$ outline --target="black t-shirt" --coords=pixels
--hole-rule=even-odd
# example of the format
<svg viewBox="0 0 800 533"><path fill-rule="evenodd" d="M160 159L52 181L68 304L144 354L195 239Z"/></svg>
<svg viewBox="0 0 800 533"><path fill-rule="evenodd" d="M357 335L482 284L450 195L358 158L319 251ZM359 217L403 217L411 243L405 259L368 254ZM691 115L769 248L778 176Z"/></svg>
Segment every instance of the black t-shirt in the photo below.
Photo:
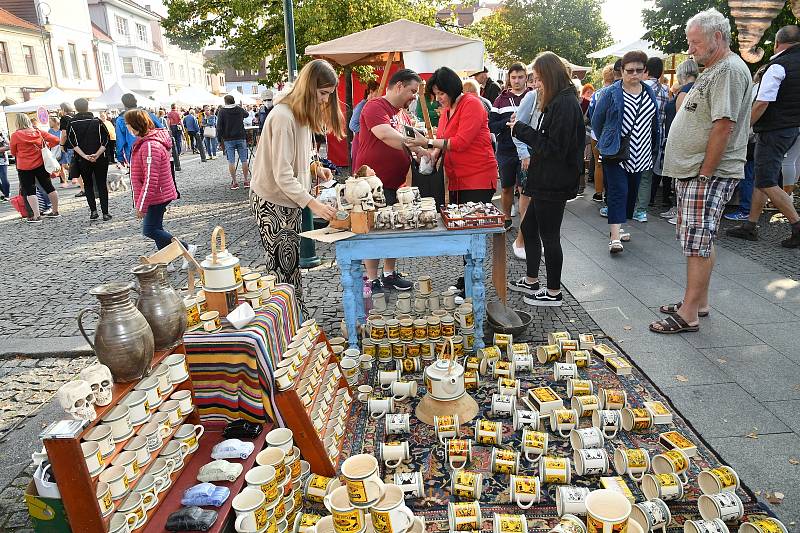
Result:
<svg viewBox="0 0 800 533"><path fill-rule="evenodd" d="M64 114L60 119L59 131L67 132L69 129L70 122L72 118L72 115ZM70 143L68 137L63 147L68 148L74 148Z"/></svg>

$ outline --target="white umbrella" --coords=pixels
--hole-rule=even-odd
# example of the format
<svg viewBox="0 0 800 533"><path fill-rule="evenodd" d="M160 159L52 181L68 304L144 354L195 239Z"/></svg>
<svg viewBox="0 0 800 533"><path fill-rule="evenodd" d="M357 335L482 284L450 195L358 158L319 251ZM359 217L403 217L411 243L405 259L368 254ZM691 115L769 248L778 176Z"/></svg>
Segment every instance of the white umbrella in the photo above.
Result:
<svg viewBox="0 0 800 533"><path fill-rule="evenodd" d="M201 88L193 86L189 86L182 89L173 95L169 97L169 103L174 103L180 106L188 107L198 105L223 105L223 99Z"/></svg>
<svg viewBox="0 0 800 533"><path fill-rule="evenodd" d="M611 56L618 57L624 56L626 52L639 50L645 53L649 57L658 57L663 59L668 55L659 50L655 49L652 42L642 39L638 39L633 41L625 43L617 43L587 55L588 58L595 59L600 59Z"/></svg>
<svg viewBox="0 0 800 533"><path fill-rule="evenodd" d="M39 107L43 107L49 110L54 110L58 109L60 104L66 101L72 105L76 97L67 93L53 86L41 95L28 101L3 107L5 113L20 113L36 111Z"/></svg>
<svg viewBox="0 0 800 533"><path fill-rule="evenodd" d="M157 102L145 96L140 95L129 89L121 82L117 82L99 96L90 101L90 109L101 110L111 108L121 109L124 107L121 102L121 96L127 93L132 93L136 97L138 106L147 107L157 106Z"/></svg>
<svg viewBox="0 0 800 533"><path fill-rule="evenodd" d="M251 105L257 103L256 99L242 93L235 89L227 93L227 95L233 96L234 100L238 103L246 105Z"/></svg>

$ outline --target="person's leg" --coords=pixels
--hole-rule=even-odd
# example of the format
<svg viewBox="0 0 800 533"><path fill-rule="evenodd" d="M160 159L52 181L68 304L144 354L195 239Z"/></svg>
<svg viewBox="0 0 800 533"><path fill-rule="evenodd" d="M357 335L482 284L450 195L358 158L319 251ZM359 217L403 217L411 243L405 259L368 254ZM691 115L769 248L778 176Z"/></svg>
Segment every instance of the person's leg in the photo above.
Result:
<svg viewBox="0 0 800 533"><path fill-rule="evenodd" d="M195 138L198 149L200 153L202 163L205 162L207 157L205 148L200 132L195 132Z"/></svg>
<svg viewBox="0 0 800 533"><path fill-rule="evenodd" d="M595 168L594 175L594 185L596 192L593 198L595 200L601 201L604 188L604 168L602 163L599 158L600 155L597 146L597 141L592 140L592 150Z"/></svg>
<svg viewBox="0 0 800 533"><path fill-rule="evenodd" d="M541 249L542 243L540 239L540 234L538 220L540 215L537 209L537 203L536 199L531 199L525 214L520 224L520 232L523 236L526 256L526 282L529 284L538 284L539 273L538 275L541 260Z"/></svg>
<svg viewBox="0 0 800 533"><path fill-rule="evenodd" d="M105 152L109 164L115 164L116 162L115 158L116 146L116 140L109 140L107 148Z"/></svg>
<svg viewBox="0 0 800 533"><path fill-rule="evenodd" d="M84 184L79 167L78 156L72 152L70 160L68 174L69 174L69 178L73 183L77 183L79 185L80 191L76 196L82 196L85 192L85 188Z"/></svg>
<svg viewBox="0 0 800 533"><path fill-rule="evenodd" d="M640 183L642 175L642 172L625 172L627 181L627 189L628 193L627 197L626 214L628 219L632 219L636 209L639 196ZM647 205L645 202L644 209L646 210ZM648 199L649 197L649 191L648 193Z"/></svg>
<svg viewBox="0 0 800 533"><path fill-rule="evenodd" d="M621 224L625 223L627 219L627 209L629 197L635 198L635 195L630 195L628 189L628 176L624 169L617 163L603 164L603 177L606 194L606 200L608 208L608 222L612 241L620 240L620 230Z"/></svg>
<svg viewBox="0 0 800 533"><path fill-rule="evenodd" d="M528 207L531 201L530 197L521 192L519 198L519 207L520 219L523 220ZM522 231L518 231L514 244L518 248L524 248L524 236Z"/></svg>
<svg viewBox="0 0 800 533"><path fill-rule="evenodd" d="M238 184L236 178L236 166L235 164L237 152L235 147L233 141L229 141L224 144L224 149L226 157L228 162L228 166L229 174L231 178L230 188L238 188Z"/></svg>
<svg viewBox="0 0 800 533"><path fill-rule="evenodd" d="M59 214L59 200L58 195L52 183L51 177L44 167L44 165L37 170L36 178L42 191L44 192L47 206L51 211L51 215L56 216Z"/></svg>
<svg viewBox="0 0 800 533"><path fill-rule="evenodd" d="M144 236L153 240L159 250L169 245L172 240L172 235L163 228L163 219L168 202L161 204L149 205L142 222L142 232Z"/></svg>
<svg viewBox="0 0 800 533"><path fill-rule="evenodd" d="M102 158L91 164L92 169L93 167L94 184L99 193L99 196L101 208L104 218L109 215L109 206L107 180L108 168L108 164L106 158Z"/></svg>
<svg viewBox="0 0 800 533"><path fill-rule="evenodd" d="M787 153L782 164L782 174L784 178L784 186L787 188L791 188L791 193L793 191L800 176L800 134L792 146Z"/></svg>
<svg viewBox="0 0 800 533"><path fill-rule="evenodd" d="M566 203L555 201L533 201L537 203L537 212L539 219L539 231L544 248L548 292L552 295L558 294L561 290L560 280L563 262L563 253L560 241L560 230Z"/></svg>
<svg viewBox="0 0 800 533"><path fill-rule="evenodd" d="M7 178L7 165L2 164L4 165L0 165L0 192L4 198L10 198L10 184Z"/></svg>
<svg viewBox="0 0 800 533"><path fill-rule="evenodd" d="M744 178L739 185L740 189L740 211L745 214L749 215L752 203L752 197L754 193L754 161L751 159L746 161L744 168Z"/></svg>
<svg viewBox="0 0 800 533"><path fill-rule="evenodd" d="M94 170L93 165L85 159L76 157L78 166L81 174L83 177L87 203L90 210L90 215L96 216L97 210L94 186L95 188Z"/></svg>
<svg viewBox="0 0 800 533"><path fill-rule="evenodd" d="M242 165L243 179L245 187L249 187L250 178L249 173L249 157L247 145L246 140L242 139L243 140L237 141L237 149L240 161Z"/></svg>
<svg viewBox="0 0 800 533"><path fill-rule="evenodd" d="M634 202L634 209L631 213L631 218L638 219L636 220L646 221L646 212L650 199L653 176L652 170L648 170L640 173L641 178L639 184L637 195Z"/></svg>
<svg viewBox="0 0 800 533"><path fill-rule="evenodd" d="M506 226L510 227L511 214L514 200L514 189L516 185L520 164L519 160L516 156L512 157L504 157L498 157L498 166L501 189L501 211L506 215Z"/></svg>

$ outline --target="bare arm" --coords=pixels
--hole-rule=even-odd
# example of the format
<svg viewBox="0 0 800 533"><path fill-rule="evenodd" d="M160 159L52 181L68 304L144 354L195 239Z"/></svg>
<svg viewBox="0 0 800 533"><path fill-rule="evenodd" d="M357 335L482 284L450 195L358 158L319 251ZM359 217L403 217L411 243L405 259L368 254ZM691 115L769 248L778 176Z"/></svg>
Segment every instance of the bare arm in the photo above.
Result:
<svg viewBox="0 0 800 533"><path fill-rule="evenodd" d="M762 116L769 106L769 102L757 100L752 104L751 117L751 125L755 124Z"/></svg>
<svg viewBox="0 0 800 533"><path fill-rule="evenodd" d="M676 100L676 111L680 109L681 109L683 101L688 93L684 92L682 92L677 95Z"/></svg>
<svg viewBox="0 0 800 533"><path fill-rule="evenodd" d="M380 140L391 147L402 151L407 144L408 139L402 134L387 124L380 124L371 128L371 132ZM421 157L428 154L427 151L419 147L409 147L412 151Z"/></svg>
<svg viewBox="0 0 800 533"><path fill-rule="evenodd" d="M726 148L736 122L725 118L714 121L706 148L704 159L700 169L700 175L709 176L713 176L720 162L722 155Z"/></svg>

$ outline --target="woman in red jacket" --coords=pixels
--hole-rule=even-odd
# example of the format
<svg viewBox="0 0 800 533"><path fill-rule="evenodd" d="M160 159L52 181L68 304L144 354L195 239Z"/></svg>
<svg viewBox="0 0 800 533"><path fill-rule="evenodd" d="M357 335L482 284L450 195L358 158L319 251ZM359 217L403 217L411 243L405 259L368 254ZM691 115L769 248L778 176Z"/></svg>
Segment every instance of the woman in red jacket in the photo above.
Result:
<svg viewBox="0 0 800 533"><path fill-rule="evenodd" d="M441 107L436 139L429 140L418 134L416 138L409 140L408 145L434 148L433 159L437 159L440 153L444 152L444 163L451 203L482 202L490 202L495 191L498 172L497 164L492 147L488 123L488 114L478 95L463 92L463 83L459 76L452 70L446 67L441 67L433 73L427 84L427 96L434 96Z"/></svg>
<svg viewBox="0 0 800 533"><path fill-rule="evenodd" d="M169 203L178 197L171 171L170 160L172 140L168 130L156 127L145 110L131 109L125 113L124 118L128 130L138 138L133 145L130 162L130 175L137 217L143 219L142 230L144 236L154 240L158 249L162 249L171 243L172 235L163 228L163 217Z"/></svg>
<svg viewBox="0 0 800 533"><path fill-rule="evenodd" d="M52 211L46 217L59 217L58 202L58 195L51 181L50 174L45 168L41 153L42 147L46 145L51 148L61 142L58 137L34 128L29 117L21 112L17 117L17 129L10 137L10 151L15 157L21 191L26 197L34 216L27 218L27 222L38 223L42 221L36 194L36 182L38 181L43 190L47 193L52 205Z"/></svg>

